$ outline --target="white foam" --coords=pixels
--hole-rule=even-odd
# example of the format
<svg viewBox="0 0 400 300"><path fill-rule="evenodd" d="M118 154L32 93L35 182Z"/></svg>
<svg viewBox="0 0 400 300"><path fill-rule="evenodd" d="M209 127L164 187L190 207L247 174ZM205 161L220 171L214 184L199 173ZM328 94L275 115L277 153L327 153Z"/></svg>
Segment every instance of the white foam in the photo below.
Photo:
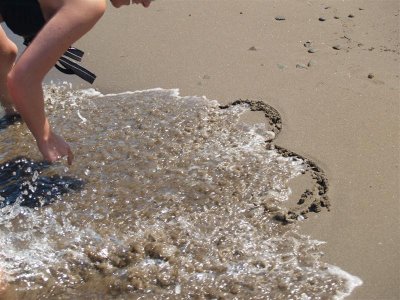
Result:
<svg viewBox="0 0 400 300"><path fill-rule="evenodd" d="M102 94L102 93L98 91L93 88L87 88L89 89L84 89L80 90L80 91L83 96L92 97L98 97L104 94Z"/></svg>
<svg viewBox="0 0 400 300"><path fill-rule="evenodd" d="M87 119L82 116L79 111L80 110L77 110L77 114L80 119L82 120L82 123L86 123L87 121Z"/></svg>
<svg viewBox="0 0 400 300"><path fill-rule="evenodd" d="M132 95L153 92L163 92L163 93L167 92L169 96L175 97L179 97L180 94L179 89L175 88L176 89L165 89L158 87L159 88L154 88L142 90L131 91L127 91L119 93L114 93L102 94L98 96L101 97L111 97L127 95Z"/></svg>
<svg viewBox="0 0 400 300"><path fill-rule="evenodd" d="M329 265L328 266L328 271L332 274L336 275L344 279L345 279L345 286L347 291L343 292L338 291L336 296L333 298L336 300L340 300L350 295L355 288L362 285L363 281L358 277L351 274L343 270L337 266Z"/></svg>
<svg viewBox="0 0 400 300"><path fill-rule="evenodd" d="M318 279L320 293L324 293L324 278L334 275L348 282L336 299L342 299L363 282L335 266L329 266L329 270L320 269L318 242L299 235L290 228L284 236L260 205L261 197L269 197L279 201L287 201L290 190L287 186L288 180L300 174L304 167L301 161L282 157L279 151L265 149L265 138L273 134L257 125L238 126L239 114L249 109L247 105L238 105L220 111L218 101L196 96L179 97L179 89L166 89L158 88L104 95L93 89L71 91L57 85L54 90L48 92L50 112L57 127L64 126L64 132L71 137L79 137L80 148L91 149L82 151L79 164L71 167L74 176L91 176L86 189L65 201L55 202L53 212L50 206L37 211L29 210L26 217L17 205L0 209L0 224L10 230L0 233L0 267L17 278L26 274L22 266L33 274L48 276L47 270L56 264L67 265L67 254L76 251L76 260L90 264L83 249L89 244L97 249L97 254L105 258L135 234L143 239L147 231L159 229L168 232L167 225L190 234L182 235L181 264L197 262L191 251L197 247L208 249L200 263L214 263L219 250L214 243L222 236L245 256L237 261L227 261L228 275L240 279L249 276L261 276L265 270L253 266L254 259L262 259L273 267L266 280L284 277L297 285L295 292L304 287L292 271L301 269L306 279L310 274ZM187 283L183 282L190 277L194 284L218 280L210 272L186 273L182 268L176 294L187 290ZM145 258L139 265L147 269L151 267L170 267L161 259ZM154 218L142 218L141 209L134 209L134 203L142 201ZM309 268L300 269L299 260L303 257L316 263ZM14 247L18 234L27 243L22 250ZM25 226L18 232L11 222L18 217ZM151 209L156 195L160 199L156 209ZM214 205L209 196L217 196L220 204ZM234 199L232 191L240 191L240 197ZM28 278L24 281L30 286L34 281ZM71 274L60 269L62 277ZM166 247L172 245L171 241L165 238ZM189 199L199 199L192 202L185 208ZM304 293L301 299L311 299ZM82 120L86 126L77 126ZM117 218L109 218L110 213ZM221 188L216 183L220 180Z"/></svg>

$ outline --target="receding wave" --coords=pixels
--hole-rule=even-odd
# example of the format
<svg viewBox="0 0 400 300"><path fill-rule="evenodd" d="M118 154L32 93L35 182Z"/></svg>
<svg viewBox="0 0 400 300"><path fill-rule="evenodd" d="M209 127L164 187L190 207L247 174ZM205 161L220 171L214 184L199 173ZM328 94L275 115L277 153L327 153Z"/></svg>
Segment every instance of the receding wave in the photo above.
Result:
<svg viewBox="0 0 400 300"><path fill-rule="evenodd" d="M309 212L328 207L326 179L320 169L309 160L272 143L280 129L279 114L269 106L249 101L241 101L225 106L202 97L181 97L177 90L158 89L109 95L103 95L93 90L73 90L60 86L47 86L46 91L46 107L52 124L72 146L77 160L69 169L62 163L43 167L31 136L23 124L12 124L0 132L1 161L3 166L21 156L38 168L28 170L26 164L19 168L21 176L0 183L0 203L0 268L5 274L9 285L7 293L25 299L47 298L58 299L124 299L128 298L165 299L223 299L332 299L344 297L361 282L358 278L322 261L321 243L298 233L296 220L305 218ZM313 186L306 188L296 207L287 207L291 180L300 176L310 176ZM268 120L262 124L245 124L240 119L241 115L251 110L263 110ZM12 185L18 187L13 201L5 202L4 190ZM34 199L47 200L31 205L24 205L33 185ZM37 185L43 181L50 185Z"/></svg>

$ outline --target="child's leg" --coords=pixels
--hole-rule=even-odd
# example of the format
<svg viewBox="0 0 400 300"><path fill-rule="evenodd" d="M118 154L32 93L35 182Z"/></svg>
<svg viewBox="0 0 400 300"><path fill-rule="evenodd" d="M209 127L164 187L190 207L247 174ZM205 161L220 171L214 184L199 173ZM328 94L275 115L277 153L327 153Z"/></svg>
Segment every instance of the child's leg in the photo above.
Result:
<svg viewBox="0 0 400 300"><path fill-rule="evenodd" d="M4 108L7 115L17 114L13 106L12 101L9 94L7 86L7 76L13 65L15 61L17 54L18 50L16 45L12 41L8 39L3 29L0 26L0 103Z"/></svg>
<svg viewBox="0 0 400 300"><path fill-rule="evenodd" d="M52 68L59 58L71 45L92 28L104 13L106 6L105 0L61 0L57 1L53 0L42 0L41 3L46 7L54 7L58 5L53 15L20 57L18 59L14 66L8 74L7 81L8 90L15 106L35 138L39 149L46 161L53 162L63 157L68 157L68 163L72 163L73 157L70 147L64 140L53 132L45 113L42 86L42 81L47 72Z"/></svg>

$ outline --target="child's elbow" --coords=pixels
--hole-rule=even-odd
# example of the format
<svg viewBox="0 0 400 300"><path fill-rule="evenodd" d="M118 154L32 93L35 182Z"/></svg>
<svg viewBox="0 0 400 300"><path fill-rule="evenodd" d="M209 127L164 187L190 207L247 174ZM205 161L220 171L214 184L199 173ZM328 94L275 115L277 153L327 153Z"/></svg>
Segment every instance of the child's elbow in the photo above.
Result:
<svg viewBox="0 0 400 300"><path fill-rule="evenodd" d="M21 71L17 68L13 68L7 75L7 88L12 100L14 104L18 106L19 103L21 98L25 93L26 88L31 84L27 81L29 81L29 77L27 75L28 72L23 72Z"/></svg>

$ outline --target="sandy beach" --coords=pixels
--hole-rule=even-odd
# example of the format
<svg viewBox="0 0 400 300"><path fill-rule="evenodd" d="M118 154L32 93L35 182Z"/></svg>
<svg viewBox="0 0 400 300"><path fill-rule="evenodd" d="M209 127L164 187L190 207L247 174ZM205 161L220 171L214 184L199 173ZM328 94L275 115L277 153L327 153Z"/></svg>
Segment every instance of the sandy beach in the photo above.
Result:
<svg viewBox="0 0 400 300"><path fill-rule="evenodd" d="M84 65L98 76L93 87L105 94L155 88L178 88L181 95L202 95L225 104L237 99L261 100L277 109L283 117L283 129L277 140L277 144L311 159L324 169L329 180L331 210L311 215L300 223L301 232L327 243L323 247L325 261L361 278L363 282L347 299L371 299L394 300L400 298L399 215L399 149L399 53L399 2L395 0L301 1L283 0L180 0L157 0L147 9L137 6L115 9L110 6L105 15L92 31L75 44L86 52ZM90 87L75 78L61 76L53 70L47 78L72 80L75 87ZM263 120L255 113L249 120L256 122Z"/></svg>
<svg viewBox="0 0 400 300"><path fill-rule="evenodd" d="M117 10L111 9L91 33L80 41L80 46L89 53L86 62L99 76L94 86L103 92L112 92L160 87L165 88L179 88L181 95L201 95L226 103L239 99L262 100L276 108L283 117L283 130L276 143L315 160L327 173L330 183L331 211L313 215L301 225L302 231L317 239L324 241L325 260L361 278L365 284L355 290L348 299L399 299L399 170L399 3L395 1L223 1L163 1L159 0L148 9L137 7ZM275 20L282 16L286 20Z"/></svg>

